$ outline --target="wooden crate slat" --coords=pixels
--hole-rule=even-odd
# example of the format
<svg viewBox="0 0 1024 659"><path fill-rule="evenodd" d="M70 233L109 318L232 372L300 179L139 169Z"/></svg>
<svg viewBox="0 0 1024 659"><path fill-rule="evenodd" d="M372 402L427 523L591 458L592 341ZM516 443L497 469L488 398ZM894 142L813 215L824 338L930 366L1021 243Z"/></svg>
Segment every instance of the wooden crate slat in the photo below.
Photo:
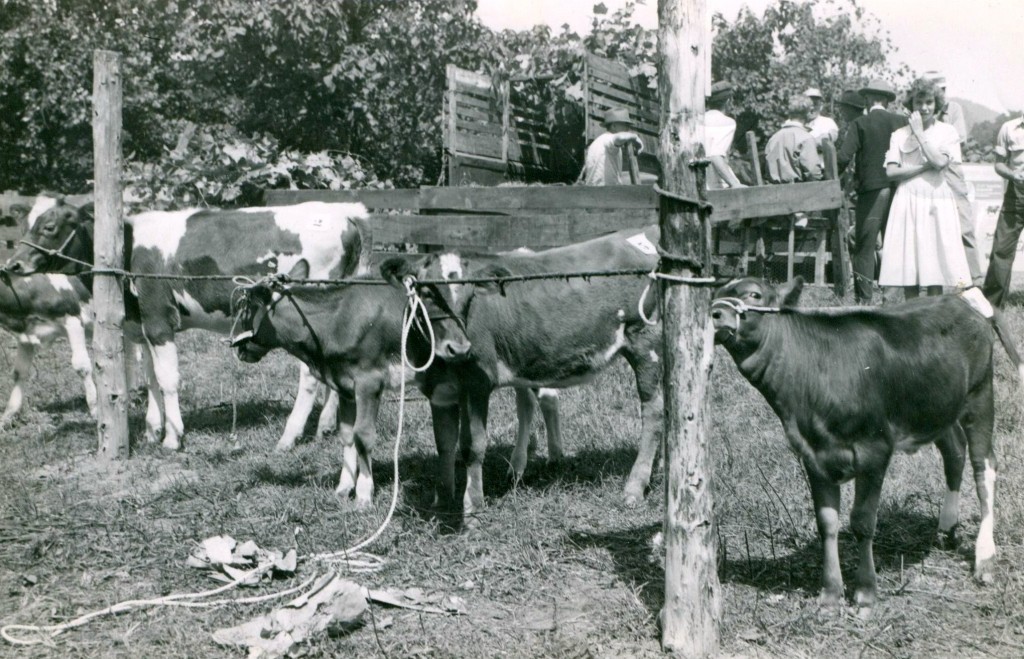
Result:
<svg viewBox="0 0 1024 659"><path fill-rule="evenodd" d="M652 209L644 213L623 210L601 212L577 210L556 214L517 214L512 216L462 215L453 214L420 216L387 214L374 214L371 219L375 244L410 243L501 251L525 246L535 250L570 244L626 228L640 228L657 222L657 213Z"/></svg>
<svg viewBox="0 0 1024 659"><path fill-rule="evenodd" d="M498 158L502 158L502 141L500 136L491 136L475 135L462 132L457 132L453 139L457 153Z"/></svg>
<svg viewBox="0 0 1024 659"><path fill-rule="evenodd" d="M458 90L455 95L456 99L456 106L459 107L465 106L479 109L484 111L488 111L500 117L500 113L489 97L480 97L466 93Z"/></svg>
<svg viewBox="0 0 1024 659"><path fill-rule="evenodd" d="M461 105L456 108L455 115L459 118L465 120L473 120L482 121L490 123L496 123L500 128L500 116L491 111L465 105Z"/></svg>
<svg viewBox="0 0 1024 659"><path fill-rule="evenodd" d="M489 88L491 84L489 76L453 66L449 66L449 71L457 85L462 85Z"/></svg>
<svg viewBox="0 0 1024 659"><path fill-rule="evenodd" d="M631 81L628 71L624 65L588 52L586 60L587 72L593 77L600 77L606 80L622 84L629 85Z"/></svg>
<svg viewBox="0 0 1024 659"><path fill-rule="evenodd" d="M482 123L478 121L470 121L460 118L456 118L456 126L459 133L464 133L490 135L496 135L500 137L503 132L500 124L496 125L491 123Z"/></svg>
<svg viewBox="0 0 1024 659"><path fill-rule="evenodd" d="M839 181L833 180L785 185L757 186L734 189L708 191L708 198L714 208L711 219L714 224L741 219L782 215L800 211L807 212L840 208L843 197Z"/></svg>
<svg viewBox="0 0 1024 659"><path fill-rule="evenodd" d="M356 190L268 190L263 194L267 206L292 205L310 201L337 202L361 202L369 209L419 210L419 189L360 189Z"/></svg>
<svg viewBox="0 0 1024 659"><path fill-rule="evenodd" d="M424 187L420 189L420 209L462 209L472 211L509 212L524 209L551 210L577 208L610 209L657 209L657 198L651 186L604 186L598 187L576 186L533 186L527 187L492 188L464 188Z"/></svg>

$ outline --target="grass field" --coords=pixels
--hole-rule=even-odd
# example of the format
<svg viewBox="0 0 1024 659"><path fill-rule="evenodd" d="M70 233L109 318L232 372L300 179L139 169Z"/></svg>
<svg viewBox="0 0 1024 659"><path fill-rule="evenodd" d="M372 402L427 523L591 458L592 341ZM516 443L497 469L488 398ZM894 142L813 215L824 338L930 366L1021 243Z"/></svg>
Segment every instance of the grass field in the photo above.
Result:
<svg viewBox="0 0 1024 659"><path fill-rule="evenodd" d="M343 548L374 529L384 516L393 490L390 459L398 406L393 393L383 409L375 466L378 488L372 509L360 511L334 497L341 456L334 442L305 443L286 455L272 452L291 405L298 366L283 355L274 354L257 367L237 363L218 338L194 331L181 339L186 449L177 455L137 443L131 459L110 475L92 461L96 435L64 344L40 357L23 420L0 435L0 623L53 624L128 599L210 589L218 584L184 564L195 542L222 533L269 548L297 548L300 555ZM621 363L589 386L564 392L562 404L568 462L558 469L534 455L522 484L513 488L506 477L515 422L511 392L501 392L492 405L491 442L485 469L487 507L474 530L451 533L425 513L436 463L427 405L418 396L407 403L399 505L394 521L371 550L388 561L382 571L351 577L367 587L415 588L463 598L469 614L449 617L375 606L366 626L347 636L316 638L307 656L466 657L660 657L658 615L663 600L663 567L652 537L660 528L663 512L663 474L656 473L648 499L636 510L621 505L621 487L634 457L640 414L630 373ZM805 479L770 409L718 348L711 391L714 474L724 608L721 623L723 655L751 657L1024 657L1024 405L1007 358L996 348L997 442L1001 465L996 504L997 581L987 587L973 582L970 569L978 517L972 479L966 479L959 548L940 546L935 532L944 486L936 450L895 458L884 489L876 548L882 601L865 620L851 608L820 611L816 601L822 563ZM270 603L199 610L161 608L102 619L57 637L53 645L16 648L0 641L0 655L21 657L236 657L240 651L215 645L210 633L270 610ZM295 578L244 591L249 596L295 585L317 568L303 563ZM849 582L857 555L850 535L841 536L843 567ZM1024 344L1024 311L1018 306L1008 311L1019 343ZM135 406L130 419L133 437L141 437L143 408ZM844 526L853 489L844 485ZM3 337L7 361L13 360L13 340ZM232 437L232 401L237 407L237 437ZM4 377L0 392L6 398L11 383Z"/></svg>

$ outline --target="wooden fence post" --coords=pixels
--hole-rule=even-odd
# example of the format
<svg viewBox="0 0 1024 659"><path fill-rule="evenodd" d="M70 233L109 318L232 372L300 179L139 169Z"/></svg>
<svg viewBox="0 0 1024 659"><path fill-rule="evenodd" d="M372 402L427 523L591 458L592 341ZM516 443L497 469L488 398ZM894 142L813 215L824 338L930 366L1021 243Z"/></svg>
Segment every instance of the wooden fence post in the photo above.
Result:
<svg viewBox="0 0 1024 659"><path fill-rule="evenodd" d="M97 268L123 268L123 233L121 171L122 86L120 53L98 50L94 54L93 106L94 110L93 123L95 182L95 217L94 262ZM123 334L124 306L121 279L107 275L99 275L94 278L93 293L95 317L93 347L97 402L98 453L100 459L108 462L127 458L129 451L127 423L127 391L124 362Z"/></svg>
<svg viewBox="0 0 1024 659"><path fill-rule="evenodd" d="M665 602L661 614L663 648L688 657L716 656L719 645L718 621L721 608L721 590L717 573L717 537L713 514L706 392L713 354L713 336L709 313L712 289L706 286L692 286L662 280L661 310L663 322L666 480L665 539ZM703 171L695 172L690 165L694 157L703 154L701 125L707 79L705 56L709 56L710 42L705 23L707 9L705 0L659 0L659 86L661 103L660 154L664 188L674 196L692 199L705 196ZM672 275L711 276L708 212L697 205L663 196L660 202L661 248L671 257L663 259L662 271Z"/></svg>

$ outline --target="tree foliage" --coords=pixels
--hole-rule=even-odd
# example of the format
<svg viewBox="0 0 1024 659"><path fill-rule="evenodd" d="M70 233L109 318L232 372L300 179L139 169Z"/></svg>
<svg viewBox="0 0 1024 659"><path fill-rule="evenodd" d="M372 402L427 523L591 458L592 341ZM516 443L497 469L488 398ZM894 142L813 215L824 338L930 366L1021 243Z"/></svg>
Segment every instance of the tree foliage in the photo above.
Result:
<svg viewBox="0 0 1024 659"><path fill-rule="evenodd" d="M411 186L436 183L442 168L442 105L447 64L488 73L525 101L544 108L555 141L564 146L565 168L578 170L582 149L581 76L586 50L623 62L633 73L655 81L656 33L633 24L634 2L612 13L601 3L593 5L592 31L583 37L564 27L493 33L474 18L475 0L336 0L4 0L0 14L0 189L83 191L92 176L91 116L92 52L99 47L123 53L124 143L127 182L139 204L165 205L253 203L258 187ZM814 84L832 97L870 76L899 77L886 63L892 48L853 0L782 0L759 17L744 9L734 22L715 16L714 75L736 83L742 120L764 137L779 125L786 96Z"/></svg>

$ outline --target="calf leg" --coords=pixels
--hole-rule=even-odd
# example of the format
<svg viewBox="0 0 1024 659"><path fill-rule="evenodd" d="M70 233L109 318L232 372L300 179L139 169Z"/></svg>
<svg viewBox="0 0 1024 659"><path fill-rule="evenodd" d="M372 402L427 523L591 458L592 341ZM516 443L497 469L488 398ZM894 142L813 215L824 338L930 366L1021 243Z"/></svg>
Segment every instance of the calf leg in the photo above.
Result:
<svg viewBox="0 0 1024 659"><path fill-rule="evenodd" d="M337 436L342 449L342 467L339 479L339 483L335 491L339 497L346 499L351 495L355 487L358 470L358 464L357 451L355 443L354 427L356 416L356 402L354 398L342 401L339 397L339 415L336 430Z"/></svg>
<svg viewBox="0 0 1024 659"><path fill-rule="evenodd" d="M38 339L21 333L18 337L18 348L15 361L13 385L6 408L0 420L0 428L6 427L20 411L24 401L24 389L31 375L31 368Z"/></svg>
<svg viewBox="0 0 1024 659"><path fill-rule="evenodd" d="M87 348L86 334L81 319L77 317L69 317L65 319L64 328L68 338L71 351L71 360L72 366L83 382L86 400L90 414L95 418L96 414L97 397L95 384L92 375L92 364ZM125 355L126 360L129 355Z"/></svg>
<svg viewBox="0 0 1024 659"><path fill-rule="evenodd" d="M939 518L938 530L947 542L953 542L955 538L955 530L958 525L960 498L960 492L965 461L966 435L958 422L946 433L937 440L936 444L942 458L947 489Z"/></svg>
<svg viewBox="0 0 1024 659"><path fill-rule="evenodd" d="M163 447L170 450L180 450L184 429L179 404L178 394L179 382L179 364L176 346L173 340L165 343L151 346L156 381L163 399L164 425Z"/></svg>
<svg viewBox="0 0 1024 659"><path fill-rule="evenodd" d="M370 505L374 488L372 473L372 452L377 442L376 425L381 396L384 388L383 383L375 378L356 382L356 418L353 430L358 464L355 492L357 506L365 507Z"/></svg>
<svg viewBox="0 0 1024 659"><path fill-rule="evenodd" d="M463 513L468 525L471 521L471 516L483 510L484 502L482 484L482 468L487 446L487 420L490 390L478 384L464 387L461 393L460 430L460 440L466 473L466 487L463 499Z"/></svg>
<svg viewBox="0 0 1024 659"><path fill-rule="evenodd" d="M639 345L623 351L623 354L634 371L641 405L641 439L637 457L627 479L624 490L625 502L628 506L634 506L642 502L646 490L649 484L655 458L661 442L663 427L664 405L661 387L662 370L656 353L653 348L653 342L645 341Z"/></svg>
<svg viewBox="0 0 1024 659"><path fill-rule="evenodd" d="M143 367L145 374L145 381L147 393L146 429L145 433L146 441L154 444L162 438L165 414L163 398L158 387L153 355L151 347L147 344L143 347L142 354Z"/></svg>
<svg viewBox="0 0 1024 659"><path fill-rule="evenodd" d="M549 463L560 462L564 459L564 454L561 434L558 389L541 388L537 392L538 398L545 424Z"/></svg>
<svg viewBox="0 0 1024 659"><path fill-rule="evenodd" d="M309 367L305 363L300 363L300 372L298 388L293 408L286 422L285 428L276 446L276 451L284 451L292 449L297 439L301 434L312 409L320 382L310 371Z"/></svg>
<svg viewBox="0 0 1024 659"><path fill-rule="evenodd" d="M511 479L517 483L521 480L528 460L529 446L531 442L531 434L536 405L533 392L529 388L521 387L515 387L515 394L518 426L516 443L514 448L508 474Z"/></svg>
<svg viewBox="0 0 1024 659"><path fill-rule="evenodd" d="M326 400L318 420L318 424L315 436L315 441L319 442L326 436L332 433L338 424L339 396L338 392L332 388L328 387Z"/></svg>
<svg viewBox="0 0 1024 659"><path fill-rule="evenodd" d="M814 467L805 463L805 469L807 473L820 536L823 550L823 586L821 596L822 603L828 606L837 606L844 598L844 589L838 553L838 542L840 499L840 486L820 475Z"/></svg>
<svg viewBox="0 0 1024 659"><path fill-rule="evenodd" d="M990 365L990 370L984 384L969 395L965 412L960 421L967 438L968 448L978 496L981 518L975 550L975 577L982 582L990 582L994 579L992 570L996 549L994 538L994 498L997 467L993 444L994 408Z"/></svg>
<svg viewBox="0 0 1024 659"><path fill-rule="evenodd" d="M457 458L457 452L459 432L459 416L460 410L458 404L449 405L431 403L431 416L439 463L438 474L433 504L435 508L443 508L451 511L455 510L455 466Z"/></svg>
<svg viewBox="0 0 1024 659"><path fill-rule="evenodd" d="M854 504L851 513L851 528L858 543L859 560L858 565L854 601L857 606L871 607L877 599L877 578L873 556L873 543L877 520L877 512L885 470L884 464L881 469L872 468L858 475L856 479ZM838 552L835 559L838 561Z"/></svg>

